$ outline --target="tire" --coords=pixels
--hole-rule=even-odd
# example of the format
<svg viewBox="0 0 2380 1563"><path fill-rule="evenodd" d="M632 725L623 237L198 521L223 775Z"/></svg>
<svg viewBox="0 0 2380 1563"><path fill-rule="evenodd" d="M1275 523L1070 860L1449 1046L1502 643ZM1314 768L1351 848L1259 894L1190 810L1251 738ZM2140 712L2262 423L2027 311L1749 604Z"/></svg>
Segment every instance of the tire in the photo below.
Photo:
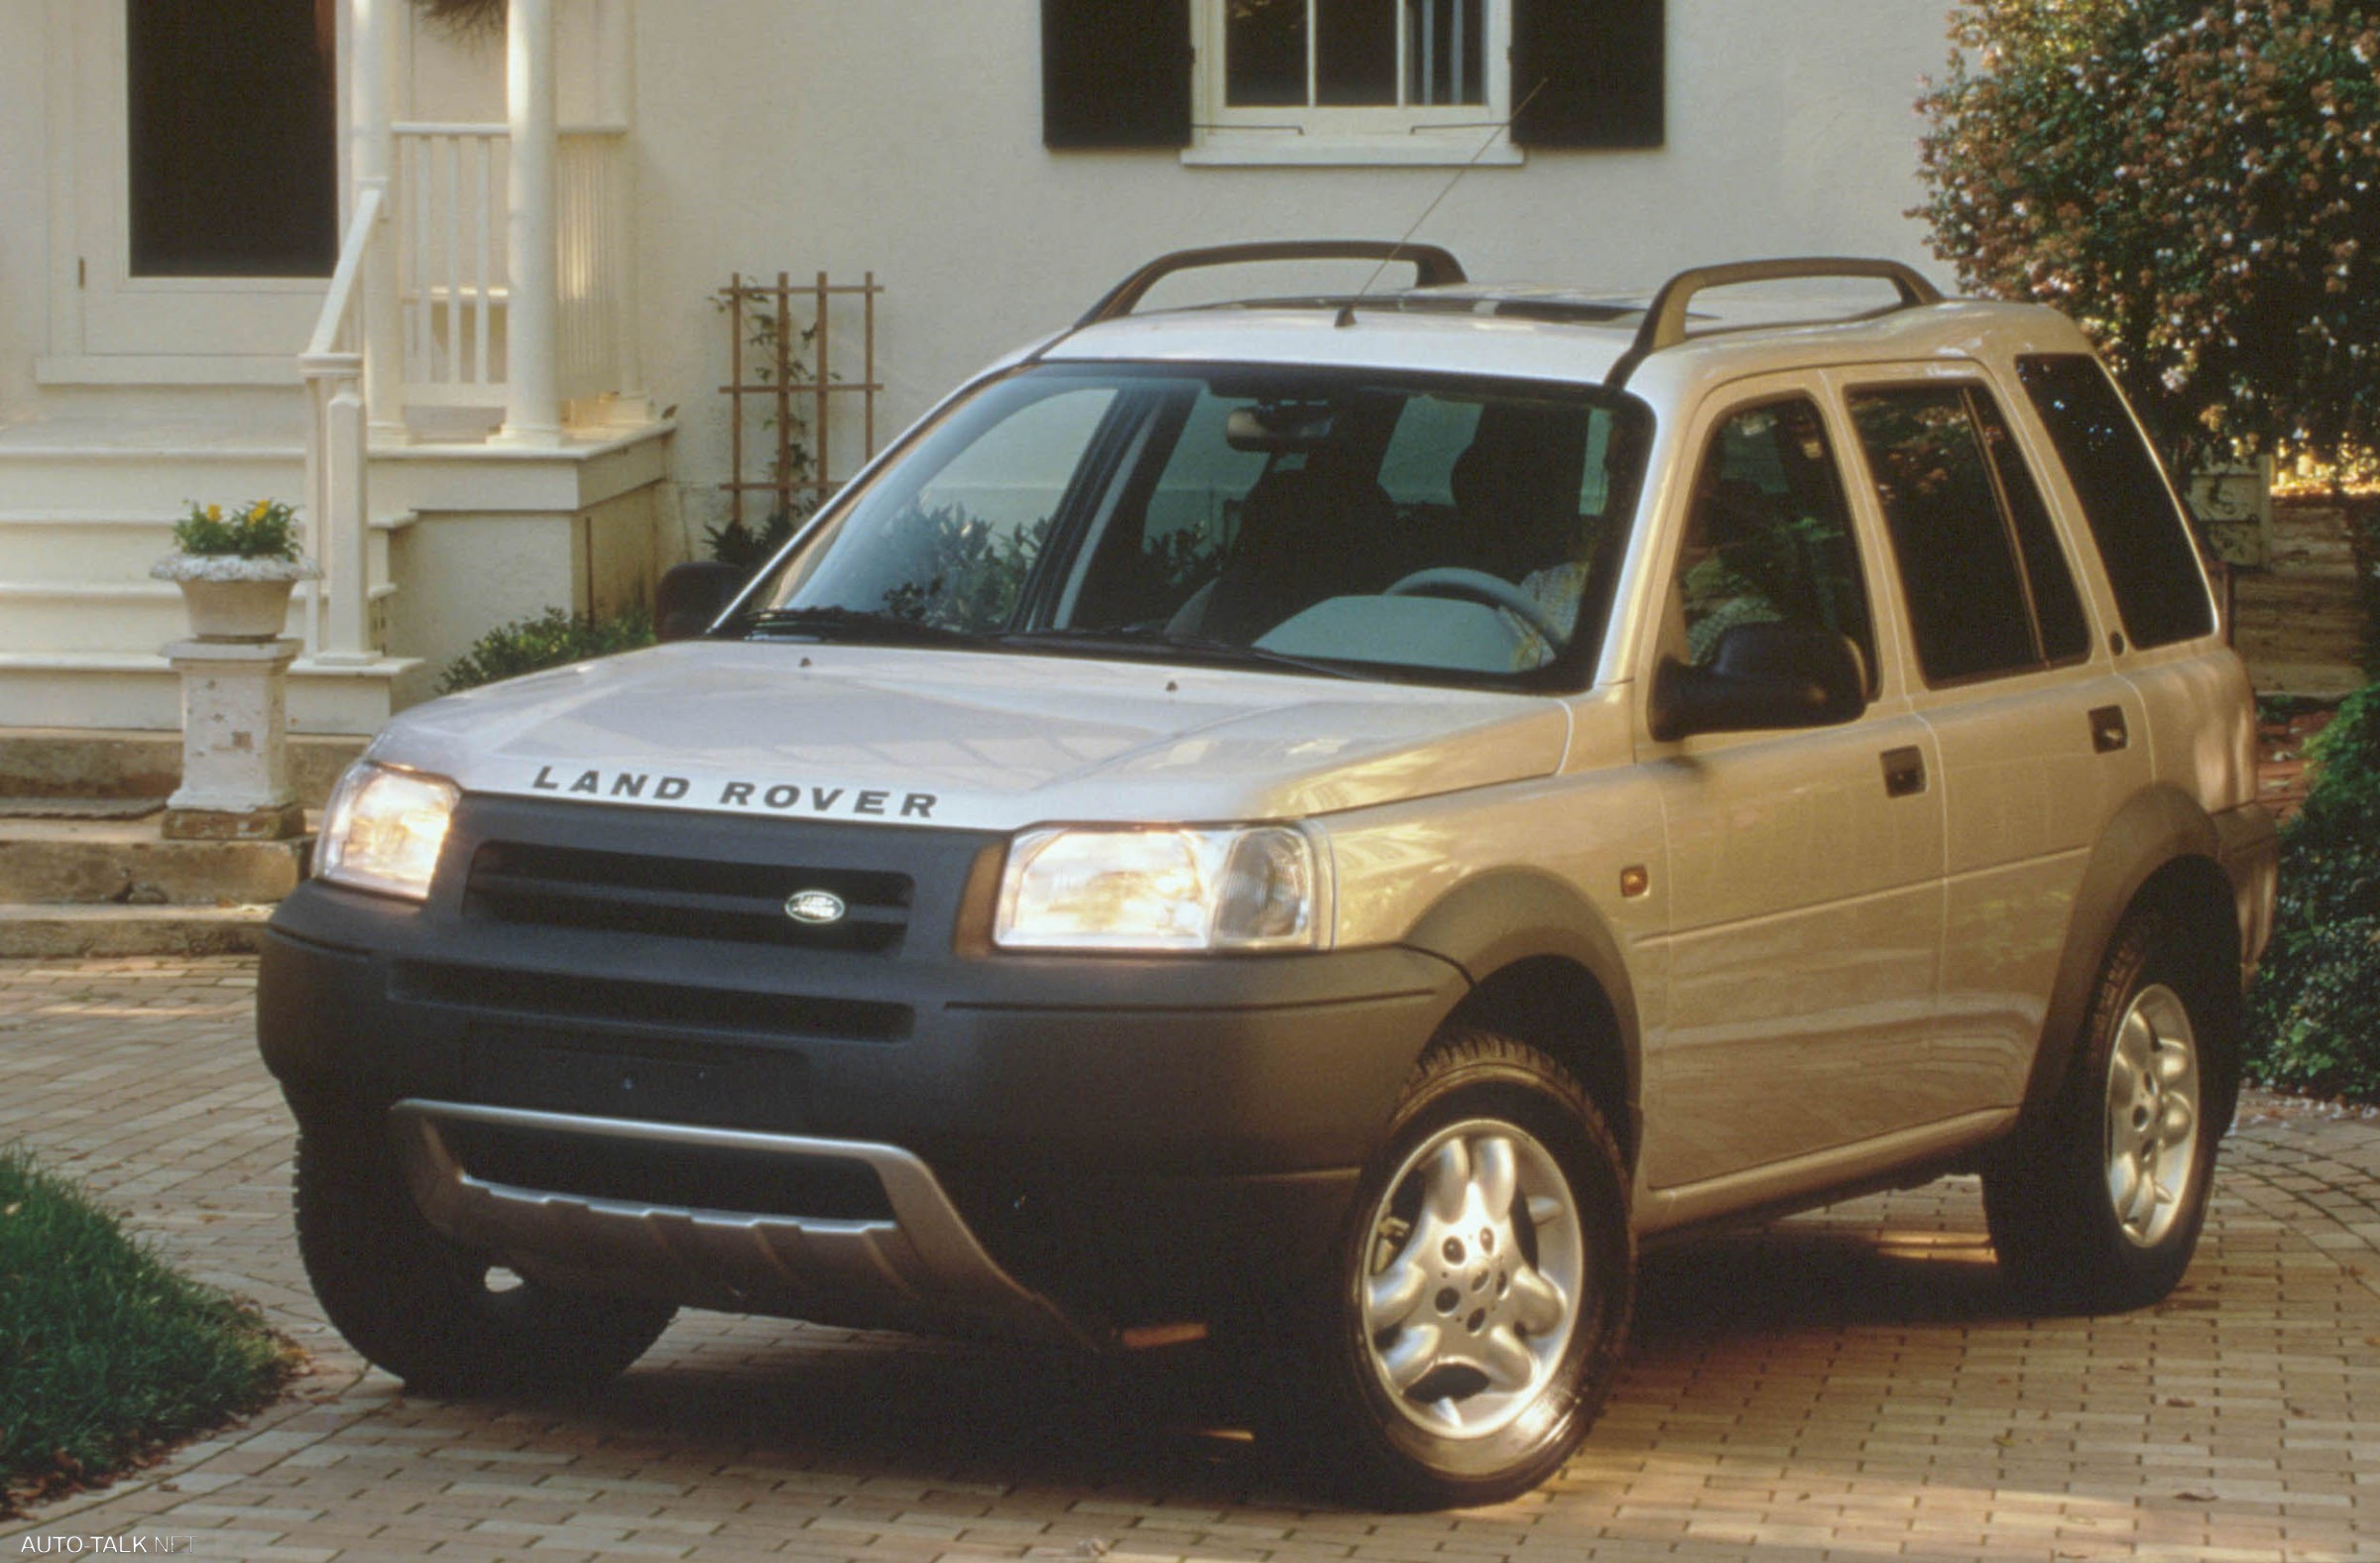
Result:
<svg viewBox="0 0 2380 1563"><path fill-rule="evenodd" d="M2187 1271L2203 1222L2216 1154L2232 1094L2236 1053L2225 1010L2208 984L2220 978L2193 964L2169 923L2137 914L2121 925L2104 961L2061 1093L1984 1170L1985 1215L2003 1276L2025 1300L2054 1311L2098 1312L2141 1307L2167 1295Z"/></svg>
<svg viewBox="0 0 2380 1563"><path fill-rule="evenodd" d="M623 1373L665 1329L676 1311L669 1303L567 1292L530 1281L501 1288L489 1284L495 1258L465 1249L433 1230L414 1205L383 1119L362 1109L301 1107L295 1176L297 1232L305 1272L333 1327L367 1359L403 1380L411 1391L443 1398L525 1391L566 1392L596 1387Z"/></svg>
<svg viewBox="0 0 2380 1563"><path fill-rule="evenodd" d="M1385 1146L1362 1177L1345 1233L1307 1310L1292 1386L1306 1391L1290 1407L1301 1455L1320 1477L1358 1501L1402 1509L1496 1503L1529 1491L1558 1469L1592 1425L1619 1365L1633 1300L1634 1259L1621 1154L1597 1109L1573 1076L1542 1054L1499 1034L1468 1029L1443 1038L1417 1065L1391 1121Z"/></svg>

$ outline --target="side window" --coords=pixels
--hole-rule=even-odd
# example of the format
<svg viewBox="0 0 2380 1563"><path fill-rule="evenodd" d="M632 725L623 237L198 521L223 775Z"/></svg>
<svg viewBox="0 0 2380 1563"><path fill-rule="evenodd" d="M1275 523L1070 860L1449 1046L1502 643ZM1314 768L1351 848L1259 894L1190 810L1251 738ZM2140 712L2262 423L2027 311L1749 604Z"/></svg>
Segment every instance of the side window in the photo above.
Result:
<svg viewBox="0 0 2380 1563"><path fill-rule="evenodd" d="M2089 630L2080 596L2048 510L2023 456L1994 400L1979 387L1969 395L2018 541L2046 660L2054 664L2087 655Z"/></svg>
<svg viewBox="0 0 2380 1563"><path fill-rule="evenodd" d="M2138 647L2155 647L2211 633L2214 627L2210 600L2189 528L2159 467L2103 368L2086 354L2020 356L2018 370L2073 484L2099 552L2125 629Z"/></svg>
<svg viewBox="0 0 2380 1563"><path fill-rule="evenodd" d="M1866 596L1836 463L1818 408L1803 397L1734 412L1714 433L1702 459L1683 541L1675 589L1693 662L1710 663L1726 630L1741 623L1800 622L1836 630L1855 644L1874 687L1875 651Z"/></svg>
<svg viewBox="0 0 2380 1563"><path fill-rule="evenodd" d="M1899 569L1921 668L1930 685L2028 670L2083 651L2087 633L2075 589L2037 490L1994 404L1978 388L1938 385L1852 393L1847 400L1869 464Z"/></svg>

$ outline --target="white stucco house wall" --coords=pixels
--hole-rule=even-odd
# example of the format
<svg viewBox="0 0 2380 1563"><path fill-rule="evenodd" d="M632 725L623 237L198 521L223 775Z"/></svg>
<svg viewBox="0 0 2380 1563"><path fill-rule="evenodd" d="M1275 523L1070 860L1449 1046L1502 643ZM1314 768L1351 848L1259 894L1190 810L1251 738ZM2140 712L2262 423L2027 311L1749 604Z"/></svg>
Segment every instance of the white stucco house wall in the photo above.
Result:
<svg viewBox="0 0 2380 1563"><path fill-rule="evenodd" d="M640 595L721 516L728 468L728 331L713 300L731 273L877 278L880 444L989 357L1068 323L1114 281L1162 250L1262 237L1396 237L1414 224L1483 277L1649 287L1683 265L1778 253L1878 254L1932 266L1914 221L1918 81L1947 56L1941 0L511 0L509 28L460 40L421 19L411 0L11 0L0 8L0 727L172 728L176 684L157 648L179 631L178 602L145 574L183 502L288 497L304 506L328 579L294 611L293 725L300 731L367 732L486 628L547 607L608 607Z"/></svg>

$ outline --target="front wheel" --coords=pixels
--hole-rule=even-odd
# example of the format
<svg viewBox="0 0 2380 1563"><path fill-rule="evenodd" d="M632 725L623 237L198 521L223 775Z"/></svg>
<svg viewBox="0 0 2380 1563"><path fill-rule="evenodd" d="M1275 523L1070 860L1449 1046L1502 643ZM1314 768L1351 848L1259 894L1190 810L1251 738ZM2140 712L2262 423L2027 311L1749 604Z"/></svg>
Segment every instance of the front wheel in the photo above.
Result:
<svg viewBox="0 0 2380 1563"><path fill-rule="evenodd" d="M1620 1152L1593 1101L1560 1065L1509 1037L1472 1030L1444 1040L1423 1058L1401 1101L1385 1147L1364 1179L1314 1325L1321 1338L1308 1357L1318 1378L1303 1431L1312 1461L1364 1499L1402 1507L1495 1503L1531 1489L1556 1470L1591 1426L1619 1362L1633 1297L1633 1257Z"/></svg>
<svg viewBox="0 0 2380 1563"><path fill-rule="evenodd" d="M295 1177L297 1228L302 1265L331 1323L359 1352L420 1393L449 1396L524 1390L564 1391L599 1386L624 1371L667 1328L675 1309L666 1303L564 1291L532 1281L499 1285L495 1258L460 1247L427 1225L408 1190L382 1115L311 1103L300 1111Z"/></svg>
<svg viewBox="0 0 2380 1563"><path fill-rule="evenodd" d="M2203 1221L2222 1123L2231 1041L2197 970L2167 925L2137 916L2121 927L2105 960L2064 1091L2038 1122L2017 1137L1983 1178L1985 1214L2004 1275L2021 1293L2046 1306L2093 1311L2140 1306L2165 1296L2187 1271Z"/></svg>

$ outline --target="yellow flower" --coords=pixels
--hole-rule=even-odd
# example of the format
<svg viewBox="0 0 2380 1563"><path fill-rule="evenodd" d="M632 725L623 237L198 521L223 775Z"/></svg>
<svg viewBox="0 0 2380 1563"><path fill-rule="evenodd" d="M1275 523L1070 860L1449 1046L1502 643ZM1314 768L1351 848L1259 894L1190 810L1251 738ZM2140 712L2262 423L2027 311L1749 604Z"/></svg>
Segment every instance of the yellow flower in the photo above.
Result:
<svg viewBox="0 0 2380 1563"><path fill-rule="evenodd" d="M221 507L216 504L209 504L206 508L207 519L211 522L221 522Z"/></svg>
<svg viewBox="0 0 2380 1563"><path fill-rule="evenodd" d="M268 502L258 501L247 517L247 521L252 524L262 521L268 509Z"/></svg>

